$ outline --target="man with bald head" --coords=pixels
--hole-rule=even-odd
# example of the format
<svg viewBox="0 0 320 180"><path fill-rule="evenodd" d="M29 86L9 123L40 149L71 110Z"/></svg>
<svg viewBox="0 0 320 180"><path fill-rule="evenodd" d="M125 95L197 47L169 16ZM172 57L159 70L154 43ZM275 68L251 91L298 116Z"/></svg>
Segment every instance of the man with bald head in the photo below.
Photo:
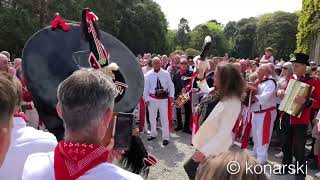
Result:
<svg viewBox="0 0 320 180"><path fill-rule="evenodd" d="M276 94L277 86L276 82L272 77L272 71L271 67L267 64L262 64L257 71L258 81L259 79L258 89L257 93L254 98L254 102L252 105L252 134L254 143L253 152L253 156L257 159L260 164L265 164L267 160L268 152L267 154L270 141L273 128L274 121L276 117Z"/></svg>
<svg viewBox="0 0 320 180"><path fill-rule="evenodd" d="M168 145L169 141L169 133L168 110L168 100L169 98L173 103L174 99L174 86L169 73L161 68L162 64L160 58L154 57L152 60L153 69L148 72L145 77L145 81L144 98L149 111L149 118L151 126L151 133L148 138L148 142L154 140L157 136L157 132L156 127L157 123L156 120L157 116L157 112L159 111L162 128L162 132L163 144L164 146Z"/></svg>
<svg viewBox="0 0 320 180"><path fill-rule="evenodd" d="M165 71L169 66L170 65L169 60L167 56L168 55L164 55L161 57L162 67Z"/></svg>
<svg viewBox="0 0 320 180"><path fill-rule="evenodd" d="M0 53L0 73L1 71L4 72L8 72L9 64L9 59L5 55Z"/></svg>

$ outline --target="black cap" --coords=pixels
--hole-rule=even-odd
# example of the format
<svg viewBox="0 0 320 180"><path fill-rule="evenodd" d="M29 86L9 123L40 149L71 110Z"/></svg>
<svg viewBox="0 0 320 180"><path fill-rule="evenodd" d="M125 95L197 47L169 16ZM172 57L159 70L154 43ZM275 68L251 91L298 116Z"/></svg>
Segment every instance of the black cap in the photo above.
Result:
<svg viewBox="0 0 320 180"><path fill-rule="evenodd" d="M291 59L290 62L294 63L298 63L303 64L308 66L310 65L309 60L309 56L305 54L301 53L295 53L295 58Z"/></svg>

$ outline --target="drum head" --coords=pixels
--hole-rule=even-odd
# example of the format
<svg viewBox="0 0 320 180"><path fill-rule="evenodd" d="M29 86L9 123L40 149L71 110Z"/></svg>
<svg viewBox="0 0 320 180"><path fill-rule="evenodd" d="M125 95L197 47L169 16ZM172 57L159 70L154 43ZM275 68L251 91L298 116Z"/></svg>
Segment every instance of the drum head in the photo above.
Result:
<svg viewBox="0 0 320 180"><path fill-rule="evenodd" d="M44 105L48 108L55 108L57 103L57 88L60 83L75 71L80 68L88 68L89 44L82 40L80 26L75 24L70 24L70 29L67 33L60 30L52 31L50 27L47 27L34 34L27 42L23 50L23 61L22 65L24 70L24 74L28 88L36 101ZM117 39L109 34L101 31L101 40L104 46L109 50L110 56L110 61L118 64L120 73L121 74L117 76L124 79L123 80L127 86L122 97L118 97L116 102L114 112L132 112L142 95L144 86L144 77L140 67L135 57L127 47Z"/></svg>

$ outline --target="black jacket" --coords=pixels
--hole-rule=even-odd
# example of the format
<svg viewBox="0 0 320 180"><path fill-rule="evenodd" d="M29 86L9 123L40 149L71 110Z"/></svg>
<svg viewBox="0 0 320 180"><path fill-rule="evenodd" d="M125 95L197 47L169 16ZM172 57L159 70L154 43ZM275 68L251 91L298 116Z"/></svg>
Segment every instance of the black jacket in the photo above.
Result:
<svg viewBox="0 0 320 180"><path fill-rule="evenodd" d="M190 79L186 80L184 80L180 79L184 76L189 77L191 77L193 73L192 71L187 70L186 74L181 75L180 70L176 72L175 72L173 76L173 79L172 80L175 87L175 97L176 97L181 93L182 89L186 87L190 81Z"/></svg>

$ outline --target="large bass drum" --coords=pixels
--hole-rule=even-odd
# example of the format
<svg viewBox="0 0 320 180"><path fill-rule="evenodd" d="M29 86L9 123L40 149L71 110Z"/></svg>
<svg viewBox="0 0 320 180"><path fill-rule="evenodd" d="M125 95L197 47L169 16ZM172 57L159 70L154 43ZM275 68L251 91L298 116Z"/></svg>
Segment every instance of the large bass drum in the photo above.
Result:
<svg viewBox="0 0 320 180"><path fill-rule="evenodd" d="M69 24L70 28L68 32L64 32L59 29L54 31L49 27L42 29L34 34L27 42L23 50L23 62L22 64L24 76L26 80L27 86L34 99L35 106L39 113L40 118L43 122L48 130L54 134L58 139L62 139L64 131L62 122L55 110L57 102L57 88L60 83L75 71L80 68L89 68L88 58L89 54L89 45L81 37L81 29L79 24ZM110 57L110 61L118 64L120 73L118 82L126 88L118 89L124 93L117 97L114 112L132 112L142 95L144 86L144 77L141 68L132 52L122 43L117 39L109 34L101 31L101 40L104 45L109 51Z"/></svg>

